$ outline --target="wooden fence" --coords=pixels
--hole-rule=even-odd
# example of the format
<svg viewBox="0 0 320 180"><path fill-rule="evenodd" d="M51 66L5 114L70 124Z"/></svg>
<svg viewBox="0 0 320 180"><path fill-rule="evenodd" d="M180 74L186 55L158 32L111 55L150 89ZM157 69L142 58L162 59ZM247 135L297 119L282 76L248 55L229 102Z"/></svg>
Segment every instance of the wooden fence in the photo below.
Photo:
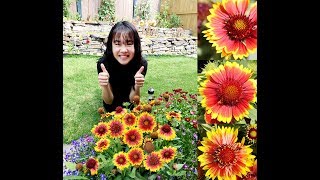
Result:
<svg viewBox="0 0 320 180"><path fill-rule="evenodd" d="M173 13L177 14L180 18L184 29L189 29L192 31L192 35L195 36L196 36L197 32L197 0L162 0L163 2L162 1L163 5L166 1L168 3L169 7L169 13ZM161 7L161 12L163 8L164 7Z"/></svg>
<svg viewBox="0 0 320 180"><path fill-rule="evenodd" d="M154 0L150 0L150 10L151 12L150 19L155 19L157 13L162 10L162 6L159 4L163 4L167 1L169 6L169 13L173 13L177 14L180 18L184 29L190 29L195 37L197 33L197 0ZM98 10L101 4L101 0L71 0L70 11L72 14L76 14L77 12L81 12L81 19L83 20L90 21L98 19ZM115 0L115 13L116 21L121 20L126 20L131 21L133 18L134 0ZM136 4L140 1L137 0Z"/></svg>

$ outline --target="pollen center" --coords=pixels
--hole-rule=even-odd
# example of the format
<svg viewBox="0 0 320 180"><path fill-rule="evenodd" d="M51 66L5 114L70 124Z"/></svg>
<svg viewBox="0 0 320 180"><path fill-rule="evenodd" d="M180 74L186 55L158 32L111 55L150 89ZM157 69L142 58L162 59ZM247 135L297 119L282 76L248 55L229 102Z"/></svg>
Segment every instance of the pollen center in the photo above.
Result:
<svg viewBox="0 0 320 180"><path fill-rule="evenodd" d="M123 158L119 158L119 162L122 163L124 162L124 159Z"/></svg>
<svg viewBox="0 0 320 180"><path fill-rule="evenodd" d="M249 133L250 137L255 138L257 136L257 132L256 131L252 131Z"/></svg>
<svg viewBox="0 0 320 180"><path fill-rule="evenodd" d="M234 24L234 28L239 31L245 30L246 26L246 23L241 19L239 19L235 21Z"/></svg>
<svg viewBox="0 0 320 180"><path fill-rule="evenodd" d="M133 157L134 159L138 159L139 156L136 154L134 154Z"/></svg>
<svg viewBox="0 0 320 180"><path fill-rule="evenodd" d="M98 132L101 134L105 133L106 129L103 127L99 127Z"/></svg>
<svg viewBox="0 0 320 180"><path fill-rule="evenodd" d="M214 152L214 159L218 162L220 166L228 166L233 164L237 161L235 153L235 149L228 145L224 145L220 147Z"/></svg>
<svg viewBox="0 0 320 180"><path fill-rule="evenodd" d="M224 92L224 97L229 100L233 100L237 99L239 95L239 91L237 87L233 85L232 85L225 87L223 94Z"/></svg>
<svg viewBox="0 0 320 180"><path fill-rule="evenodd" d="M130 138L130 140L136 140L136 136L135 135L131 135Z"/></svg>
<svg viewBox="0 0 320 180"><path fill-rule="evenodd" d="M145 124L146 126L149 125L149 121L147 120L145 120L144 122L144 126Z"/></svg>
<svg viewBox="0 0 320 180"><path fill-rule="evenodd" d="M165 125L161 128L162 130L162 131L166 133L170 132L171 129L169 125Z"/></svg>
<svg viewBox="0 0 320 180"><path fill-rule="evenodd" d="M154 166L155 165L159 164L159 159L157 157L151 156L150 158L150 162L149 160L150 165Z"/></svg>
<svg viewBox="0 0 320 180"><path fill-rule="evenodd" d="M256 22L251 21L248 17L242 14L239 14L232 16L227 20L225 22L224 30L225 28L229 37L232 40L244 41L244 40L252 35L252 33L256 28Z"/></svg>
<svg viewBox="0 0 320 180"><path fill-rule="evenodd" d="M111 128L111 131L115 132L119 132L121 129L121 127L117 124L113 124L113 126L111 126L110 130Z"/></svg>

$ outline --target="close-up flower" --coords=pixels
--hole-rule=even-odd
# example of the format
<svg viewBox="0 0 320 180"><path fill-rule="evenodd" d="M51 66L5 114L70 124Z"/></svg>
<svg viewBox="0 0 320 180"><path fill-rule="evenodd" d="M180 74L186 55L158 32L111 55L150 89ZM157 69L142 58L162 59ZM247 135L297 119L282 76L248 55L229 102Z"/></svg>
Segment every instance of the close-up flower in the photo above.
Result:
<svg viewBox="0 0 320 180"><path fill-rule="evenodd" d="M235 180L237 175L241 177L247 174L250 170L249 168L253 165L255 156L252 153L253 150L247 145L244 145L244 138L241 142L237 142L238 137L238 129L234 129L233 127L218 127L207 132L207 137L204 137L201 142L202 146L197 147L202 153L198 158L200 165L206 172L205 176L214 179L216 178L221 179L226 179Z"/></svg>
<svg viewBox="0 0 320 180"><path fill-rule="evenodd" d="M98 169L99 167L99 163L97 159L95 158L89 158L86 163L86 168L90 170L91 175L93 175L97 174Z"/></svg>
<svg viewBox="0 0 320 180"><path fill-rule="evenodd" d="M165 125L160 125L159 129L157 130L158 136L158 137L169 141L175 138L176 136L175 130L169 125L167 124L163 124Z"/></svg>
<svg viewBox="0 0 320 180"><path fill-rule="evenodd" d="M235 62L231 62L227 61L224 65L219 65L219 68L212 69L206 72L206 79L200 83L199 92L203 98L200 105L206 109L206 113L211 114L211 119L216 119L221 122L230 123L233 117L237 121L241 120L249 114L248 110L253 109L252 103L256 102L256 92L257 94L256 80L251 78L252 72L251 70Z"/></svg>
<svg viewBox="0 0 320 180"><path fill-rule="evenodd" d="M113 162L116 167L121 170L123 170L125 168L129 167L130 163L128 159L128 157L127 153L125 153L121 151L121 152L114 154L113 158Z"/></svg>
<svg viewBox="0 0 320 180"><path fill-rule="evenodd" d="M108 122L108 126L109 134L111 137L116 138L122 136L124 130L124 126L121 122L120 120L115 119L113 120Z"/></svg>
<svg viewBox="0 0 320 180"><path fill-rule="evenodd" d="M100 122L96 125L94 125L94 126L91 130L91 131L96 137L101 138L106 137L108 133L108 124L104 122Z"/></svg>
<svg viewBox="0 0 320 180"><path fill-rule="evenodd" d="M96 143L96 146L94 148L96 152L103 152L103 151L108 149L110 145L110 140L105 138L103 138L99 139Z"/></svg>
<svg viewBox="0 0 320 180"><path fill-rule="evenodd" d="M225 57L225 58L230 60L231 54L235 60L242 59L250 54L255 52L257 48L257 2L251 3L250 4L250 0L222 0L222 2L217 2L212 4L212 8L209 10L211 14L206 17L208 21L205 25L208 29L202 31L207 40L216 48L217 53L221 53L221 57Z"/></svg>
<svg viewBox="0 0 320 180"><path fill-rule="evenodd" d="M136 147L142 145L143 140L143 136L142 132L140 132L137 128L133 128L133 129L128 130L124 132L123 141L128 147Z"/></svg>
<svg viewBox="0 0 320 180"><path fill-rule="evenodd" d="M159 170L163 165L164 163L162 159L161 158L161 154L160 156L159 152L153 152L146 156L146 157L144 161L144 166L146 169L154 172Z"/></svg>
<svg viewBox="0 0 320 180"><path fill-rule="evenodd" d="M138 121L138 128L143 132L152 132L154 128L156 125L155 117L147 112L144 112L140 114Z"/></svg>
<svg viewBox="0 0 320 180"><path fill-rule="evenodd" d="M170 161L174 159L177 151L177 148L169 146L170 147L165 147L167 146L163 147L164 148L160 150L160 154L162 159L165 163L169 163Z"/></svg>
<svg viewBox="0 0 320 180"><path fill-rule="evenodd" d="M128 113L126 114L125 114L123 118L123 122L126 128L127 127L134 126L136 123L136 115L135 117L134 113Z"/></svg>
<svg viewBox="0 0 320 180"><path fill-rule="evenodd" d="M241 178L242 177L237 177L237 180L256 180L258 179L257 174L257 158L254 162L254 164L251 168L250 166L250 172L246 175Z"/></svg>
<svg viewBox="0 0 320 180"><path fill-rule="evenodd" d="M140 165L144 159L144 154L142 149L140 148L133 148L129 150L127 154L128 154L128 158L129 162L133 165Z"/></svg>

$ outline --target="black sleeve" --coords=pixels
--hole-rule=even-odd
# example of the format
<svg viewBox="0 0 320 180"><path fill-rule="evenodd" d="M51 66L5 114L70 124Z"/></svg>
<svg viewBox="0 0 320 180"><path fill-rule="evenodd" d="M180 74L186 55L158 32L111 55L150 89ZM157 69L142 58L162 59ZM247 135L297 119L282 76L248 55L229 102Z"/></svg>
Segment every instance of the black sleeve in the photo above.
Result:
<svg viewBox="0 0 320 180"><path fill-rule="evenodd" d="M100 74L98 73L102 72L101 66L101 62L99 60L97 63L97 73Z"/></svg>

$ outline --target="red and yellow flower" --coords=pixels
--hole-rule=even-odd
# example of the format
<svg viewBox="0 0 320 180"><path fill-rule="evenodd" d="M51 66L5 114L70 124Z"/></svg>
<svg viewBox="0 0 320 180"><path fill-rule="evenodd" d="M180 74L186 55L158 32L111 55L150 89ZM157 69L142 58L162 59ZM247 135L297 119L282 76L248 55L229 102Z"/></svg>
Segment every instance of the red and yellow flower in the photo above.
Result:
<svg viewBox="0 0 320 180"><path fill-rule="evenodd" d="M134 126L136 123L136 116L132 113L128 113L124 115L123 120L125 127L127 127Z"/></svg>
<svg viewBox="0 0 320 180"><path fill-rule="evenodd" d="M136 128L132 128L134 129L130 129L124 132L123 142L129 147L134 147L142 145L143 141L143 136L142 132L141 132Z"/></svg>
<svg viewBox="0 0 320 180"><path fill-rule="evenodd" d="M181 114L177 112L173 111L168 112L166 113L166 117L169 121L170 120L173 118L179 121L181 121Z"/></svg>
<svg viewBox="0 0 320 180"><path fill-rule="evenodd" d="M86 168L90 170L91 175L96 175L98 171L99 165L99 163L97 159L95 158L89 158L86 163Z"/></svg>
<svg viewBox="0 0 320 180"><path fill-rule="evenodd" d="M109 135L114 138L121 137L124 131L124 126L121 122L120 120L116 119L113 120L108 122L108 125Z"/></svg>
<svg viewBox="0 0 320 180"><path fill-rule="evenodd" d="M238 130L231 127L218 127L207 132L207 137L204 137L201 142L202 146L199 146L198 149L203 152L198 158L201 167L203 167L203 170L207 170L205 176L214 179L216 178L221 179L235 180L237 176L241 177L249 172L250 172L250 167L253 166L253 163L255 156L250 153L253 151L249 146L244 146L244 138L241 143L237 142Z"/></svg>
<svg viewBox="0 0 320 180"><path fill-rule="evenodd" d="M256 95L257 91L256 84L256 80L250 78L253 73L252 71L235 62L231 62L227 61L224 65L221 65L217 68L206 71L206 80L200 83L199 92L203 98L201 102L202 107L206 107L206 113L211 114L211 119L216 119L221 122L230 123L233 117L238 121L245 117L249 114L249 110L254 107L250 104L256 101Z"/></svg>
<svg viewBox="0 0 320 180"><path fill-rule="evenodd" d="M175 158L176 153L177 149L174 147L170 147L172 146L166 147L166 146L161 150L160 151L161 159L166 163L168 163Z"/></svg>
<svg viewBox="0 0 320 180"><path fill-rule="evenodd" d="M257 48L257 2L250 4L250 0L222 0L222 2L217 2L213 4L210 10L210 15L206 17L208 21L205 25L208 29L203 31L205 38L211 43L213 47L215 46L218 53L221 53L221 57L228 59L233 55L234 59L243 59L244 57L248 57L250 53L254 53Z"/></svg>
<svg viewBox="0 0 320 180"><path fill-rule="evenodd" d="M114 115L115 118L119 118L120 119L127 113L127 109L124 108L120 106L116 107L115 111L113 111Z"/></svg>
<svg viewBox="0 0 320 180"><path fill-rule="evenodd" d="M140 148L133 148L129 150L127 154L128 154L128 158L129 162L133 165L140 165L142 162L144 158L144 154L142 149Z"/></svg>
<svg viewBox="0 0 320 180"><path fill-rule="evenodd" d="M143 132L152 132L154 128L156 125L155 117L151 115L147 112L144 112L140 114L138 121L138 128Z"/></svg>
<svg viewBox="0 0 320 180"><path fill-rule="evenodd" d="M163 124L165 125L160 125L159 129L157 130L158 136L159 137L161 138L169 141L175 138L176 136L176 134L173 128L169 125L167 124Z"/></svg>
<svg viewBox="0 0 320 180"><path fill-rule="evenodd" d="M130 164L127 153L125 153L121 151L121 152L114 154L113 158L113 162L116 167L121 170L123 170L125 168L129 167Z"/></svg>
<svg viewBox="0 0 320 180"><path fill-rule="evenodd" d="M105 138L102 138L100 139L95 143L96 145L94 148L96 152L103 152L103 151L108 149L110 145L110 140Z"/></svg>
<svg viewBox="0 0 320 180"><path fill-rule="evenodd" d="M147 155L144 162L144 166L146 169L151 171L154 172L158 171L163 165L164 164L162 158L161 160L161 156L159 152L152 152L148 155Z"/></svg>
<svg viewBox="0 0 320 180"><path fill-rule="evenodd" d="M108 124L105 122L100 122L96 125L94 125L94 126L91 130L91 132L96 136L94 137L102 138L107 136L108 132Z"/></svg>
<svg viewBox="0 0 320 180"><path fill-rule="evenodd" d="M254 162L254 164L251 168L250 166L250 172L245 175L245 176L241 178L242 177L237 177L237 180L256 180L258 179L257 174L257 158Z"/></svg>
<svg viewBox="0 0 320 180"><path fill-rule="evenodd" d="M247 126L247 132L246 136L250 143L255 143L257 139L257 124L251 124Z"/></svg>

